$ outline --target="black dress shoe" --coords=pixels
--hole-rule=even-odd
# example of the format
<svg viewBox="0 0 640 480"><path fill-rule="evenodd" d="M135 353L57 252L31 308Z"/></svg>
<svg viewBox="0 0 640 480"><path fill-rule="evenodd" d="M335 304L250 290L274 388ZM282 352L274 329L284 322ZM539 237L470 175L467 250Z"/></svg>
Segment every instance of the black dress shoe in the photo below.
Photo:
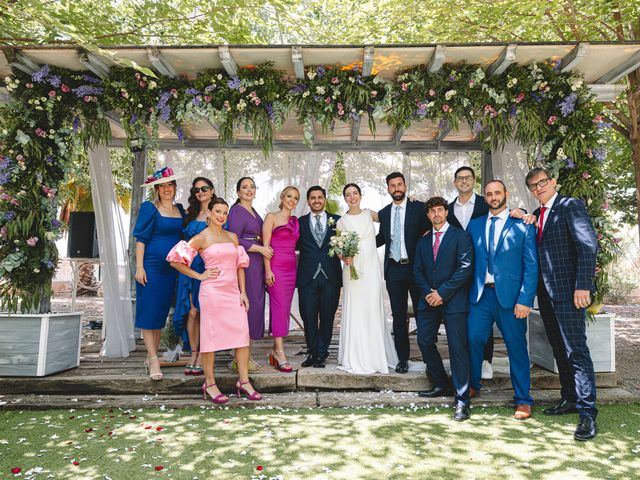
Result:
<svg viewBox="0 0 640 480"><path fill-rule="evenodd" d="M589 416L581 417L580 422L577 427L574 434L574 439L580 441L584 441L592 439L596 436L597 432L597 427L596 423L595 418Z"/></svg>
<svg viewBox="0 0 640 480"><path fill-rule="evenodd" d="M399 361L395 369L396 374L397 373L404 374L408 373L409 370L407 361Z"/></svg>
<svg viewBox="0 0 640 480"><path fill-rule="evenodd" d="M326 358L324 359L318 358L314 361L313 366L315 368L325 368L326 364Z"/></svg>
<svg viewBox="0 0 640 480"><path fill-rule="evenodd" d="M315 358L313 354L309 353L305 359L301 364L302 367L311 367L315 362Z"/></svg>
<svg viewBox="0 0 640 480"><path fill-rule="evenodd" d="M454 392L450 388L446 387L435 386L432 389L418 392L419 397L433 398L440 397L445 397L454 396Z"/></svg>
<svg viewBox="0 0 640 480"><path fill-rule="evenodd" d="M552 407L543 410L543 414L549 416L566 415L564 414L578 413L575 403L562 399L558 404Z"/></svg>
<svg viewBox="0 0 640 480"><path fill-rule="evenodd" d="M456 421L461 422L469 419L470 417L470 409L468 405L460 404L456 406L456 407L453 418L455 422Z"/></svg>

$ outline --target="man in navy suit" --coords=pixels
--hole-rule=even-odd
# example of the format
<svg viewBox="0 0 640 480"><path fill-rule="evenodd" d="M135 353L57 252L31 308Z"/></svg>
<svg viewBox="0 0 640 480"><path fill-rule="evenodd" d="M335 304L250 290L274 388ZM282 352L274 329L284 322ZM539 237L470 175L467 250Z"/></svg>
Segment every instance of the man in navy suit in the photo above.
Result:
<svg viewBox="0 0 640 480"><path fill-rule="evenodd" d="M329 257L329 240L335 233L335 226L339 216L325 212L326 192L321 186L312 186L307 191L307 202L312 212L299 218L300 235L297 245L299 256L297 271L297 283L299 298L299 308L305 328L305 338L308 349L307 357L302 363L303 367L323 368L328 354L328 349L331 342L335 314L338 306L342 281L342 271L340 261L337 257Z"/></svg>
<svg viewBox="0 0 640 480"><path fill-rule="evenodd" d="M590 305L598 248L595 231L583 202L577 199L560 195L555 191L556 181L547 169L538 167L531 170L526 177L526 185L542 206L533 213L538 217L538 248L540 263L538 294L539 308L558 368L561 386L561 401L554 407L544 410L544 415L558 415L579 412L580 420L573 437L582 441L594 438L597 432L596 419L597 415L595 375L589 350L586 341L586 308Z"/></svg>
<svg viewBox="0 0 640 480"><path fill-rule="evenodd" d="M538 264L535 227L511 216L506 204L509 195L503 181L493 180L485 185L485 195L490 212L471 221L467 230L472 238L474 250L474 273L470 293L471 304L468 319L471 371L472 397L480 390L481 365L485 346L496 322L502 334L507 348L516 409L514 419L523 420L530 417L533 400L530 394L530 367L526 337L527 317L532 306L536 292L538 275Z"/></svg>
<svg viewBox="0 0 640 480"><path fill-rule="evenodd" d="M455 395L456 406L453 420L463 421L469 418L469 384L470 372L468 351L467 314L469 307L469 281L472 275L473 261L473 250L470 236L467 232L448 224L446 220L448 205L443 197L433 197L426 202L425 210L434 228L427 235L418 240L413 270L416 284L420 292L420 299L416 318L418 330L418 344L427 367L427 371L433 382L432 389L418 393L422 397L434 397ZM451 382L445 372L442 360L437 348L437 336L440 325L444 320L446 329L451 367ZM453 383L454 393L449 384Z"/></svg>
<svg viewBox="0 0 640 480"><path fill-rule="evenodd" d="M399 362L394 370L398 373L407 373L410 349L409 342L408 319L408 297L411 296L413 306L415 311L419 300L419 292L414 282L412 270L413 266L413 259L417 241L430 227L430 223L424 212L424 203L417 201L408 201L406 194L407 188L403 174L399 172L393 172L386 177L387 190L394 201L378 212L380 227L376 240L377 246L385 245L384 268L384 274L387 291L389 295L393 320L393 329L394 343Z"/></svg>

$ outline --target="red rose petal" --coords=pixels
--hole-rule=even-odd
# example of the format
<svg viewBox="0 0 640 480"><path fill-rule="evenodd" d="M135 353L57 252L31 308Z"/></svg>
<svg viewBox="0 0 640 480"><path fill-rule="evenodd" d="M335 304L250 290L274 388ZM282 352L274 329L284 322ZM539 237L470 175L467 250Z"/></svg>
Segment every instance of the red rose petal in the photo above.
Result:
<svg viewBox="0 0 640 480"><path fill-rule="evenodd" d="M134 415L133 415L128 418L130 419L134 419L138 418Z"/></svg>
<svg viewBox="0 0 640 480"><path fill-rule="evenodd" d="M155 470L158 471L164 470L163 469L164 467L162 466L155 466Z"/></svg>
<svg viewBox="0 0 640 480"><path fill-rule="evenodd" d="M18 467L14 467L16 468L12 468L11 471L12 474L16 474L20 473L22 469Z"/></svg>
<svg viewBox="0 0 640 480"><path fill-rule="evenodd" d="M94 429L92 428L87 428L89 429L85 429L85 433L89 433L94 431Z"/></svg>
<svg viewBox="0 0 640 480"><path fill-rule="evenodd" d="M158 431L162 431L163 429L163 427L157 427L156 430Z"/></svg>
<svg viewBox="0 0 640 480"><path fill-rule="evenodd" d="M80 462L78 461L74 461L71 463L75 466L81 465L80 464Z"/></svg>
<svg viewBox="0 0 640 480"><path fill-rule="evenodd" d="M144 427L146 430L148 430L152 428L152 426L148 426Z"/></svg>
<svg viewBox="0 0 640 480"><path fill-rule="evenodd" d="M263 466L260 465L259 464L256 468L257 471L261 471L263 470Z"/></svg>

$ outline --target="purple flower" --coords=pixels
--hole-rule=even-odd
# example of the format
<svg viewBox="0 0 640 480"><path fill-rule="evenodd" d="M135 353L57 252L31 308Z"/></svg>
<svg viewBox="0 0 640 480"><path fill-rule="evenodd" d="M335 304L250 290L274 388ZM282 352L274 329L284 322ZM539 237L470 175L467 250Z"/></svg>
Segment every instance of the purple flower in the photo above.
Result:
<svg viewBox="0 0 640 480"><path fill-rule="evenodd" d="M49 65L45 64L36 72L32 74L32 81L37 82L39 83L44 81L47 77L49 74L50 69Z"/></svg>
<svg viewBox="0 0 640 480"><path fill-rule="evenodd" d="M160 111L159 118L163 121L168 121L170 116L171 109L168 103L171 96L171 92L162 92L156 107Z"/></svg>
<svg viewBox="0 0 640 480"><path fill-rule="evenodd" d="M7 183L11 180L11 176L9 172L0 172L0 185L3 185Z"/></svg>
<svg viewBox="0 0 640 480"><path fill-rule="evenodd" d="M72 90L78 98L84 98L85 96L89 96L102 95L104 92L103 88L99 87L95 87L90 85L82 85Z"/></svg>
<svg viewBox="0 0 640 480"><path fill-rule="evenodd" d="M271 103L265 103L264 106L271 121L273 121L275 117L273 107Z"/></svg>
<svg viewBox="0 0 640 480"><path fill-rule="evenodd" d="M606 157L607 152L605 148L604 148L598 147L600 148L596 148L592 149L593 156L599 161L604 161Z"/></svg>
<svg viewBox="0 0 640 480"><path fill-rule="evenodd" d="M290 93L292 93L298 95L304 93L304 92L306 89L306 85L302 84L298 84L296 85L290 89Z"/></svg>
<svg viewBox="0 0 640 480"><path fill-rule="evenodd" d="M438 128L441 130L444 129L447 124L447 122L446 120L442 118L442 120L441 118L438 124Z"/></svg>
<svg viewBox="0 0 640 480"><path fill-rule="evenodd" d="M62 222L54 218L53 220L52 218L51 224L53 228L58 229L62 226Z"/></svg>
<svg viewBox="0 0 640 480"><path fill-rule="evenodd" d="M577 98L577 94L572 93L557 104L560 108L562 116L566 117L570 114L575 110L575 105Z"/></svg>
<svg viewBox="0 0 640 480"><path fill-rule="evenodd" d="M132 114L130 118L128 123L130 126L135 124L138 120L138 116L136 114Z"/></svg>
<svg viewBox="0 0 640 480"><path fill-rule="evenodd" d="M313 99L315 100L313 101L322 101L324 100L322 96L314 95Z"/></svg>
<svg viewBox="0 0 640 480"><path fill-rule="evenodd" d="M540 103L542 100L541 96L535 93L531 93L531 95L535 102Z"/></svg>
<svg viewBox="0 0 640 480"><path fill-rule="evenodd" d="M333 119L330 124L330 130L333 132L335 129L336 124L335 119Z"/></svg>
<svg viewBox="0 0 640 480"><path fill-rule="evenodd" d="M51 155L47 155L45 158L45 162L49 163L47 164L52 164L54 160L54 157Z"/></svg>
<svg viewBox="0 0 640 480"><path fill-rule="evenodd" d="M472 130L473 134L476 135L482 131L483 129L482 123L478 120L476 120L473 125Z"/></svg>
<svg viewBox="0 0 640 480"><path fill-rule="evenodd" d="M48 78L48 83L52 86L56 88L58 88L61 84L61 77L56 75L53 75Z"/></svg>
<svg viewBox="0 0 640 480"><path fill-rule="evenodd" d="M79 117L76 116L73 121L73 131L77 133L80 129L81 124L80 121Z"/></svg>
<svg viewBox="0 0 640 480"><path fill-rule="evenodd" d="M448 76L448 80L451 82L454 82L455 80L455 76L452 74Z"/></svg>
<svg viewBox="0 0 640 480"><path fill-rule="evenodd" d="M240 81L239 77L235 76L233 78L227 82L228 87L235 90L239 90L241 85L241 81Z"/></svg>
<svg viewBox="0 0 640 480"><path fill-rule="evenodd" d="M555 72L560 72L561 64L562 66L562 60L560 59L558 59L553 62L553 67L552 67Z"/></svg>
<svg viewBox="0 0 640 480"><path fill-rule="evenodd" d="M53 269L55 265L53 261L52 260L48 260L46 266L47 264L47 268L52 269Z"/></svg>
<svg viewBox="0 0 640 480"><path fill-rule="evenodd" d="M566 164L565 168L572 169L575 167L575 163L572 159L571 157L567 157L566 160Z"/></svg>
<svg viewBox="0 0 640 480"><path fill-rule="evenodd" d="M15 218L16 214L15 212L11 211L7 211L4 215L4 220L8 222L13 220Z"/></svg>
<svg viewBox="0 0 640 480"><path fill-rule="evenodd" d="M176 130L178 140L182 142L184 139L184 134L183 130L181 126L178 126Z"/></svg>
<svg viewBox="0 0 640 480"><path fill-rule="evenodd" d="M517 112L517 108L516 105L512 105L510 111L509 115L512 117L515 117Z"/></svg>
<svg viewBox="0 0 640 480"><path fill-rule="evenodd" d="M194 88L189 88L184 92L191 95L198 95L200 93L199 90L198 90Z"/></svg>
<svg viewBox="0 0 640 480"><path fill-rule="evenodd" d="M198 106L202 104L202 100L200 96L198 95L197 95L192 99L192 103L194 106Z"/></svg>
<svg viewBox="0 0 640 480"><path fill-rule="evenodd" d="M82 78L85 82L92 83L99 83L99 79L93 76L86 74L85 73L82 77Z"/></svg>
<svg viewBox="0 0 640 480"><path fill-rule="evenodd" d="M355 112L351 112L350 111L349 116L352 120L358 120L360 118L358 114Z"/></svg>
<svg viewBox="0 0 640 480"><path fill-rule="evenodd" d="M321 65L317 67L317 73L319 78L322 78L324 75L325 77L326 72L325 68Z"/></svg>
<svg viewBox="0 0 640 480"><path fill-rule="evenodd" d="M204 91L208 93L216 89L218 87L215 85L207 85L209 86L205 87Z"/></svg>

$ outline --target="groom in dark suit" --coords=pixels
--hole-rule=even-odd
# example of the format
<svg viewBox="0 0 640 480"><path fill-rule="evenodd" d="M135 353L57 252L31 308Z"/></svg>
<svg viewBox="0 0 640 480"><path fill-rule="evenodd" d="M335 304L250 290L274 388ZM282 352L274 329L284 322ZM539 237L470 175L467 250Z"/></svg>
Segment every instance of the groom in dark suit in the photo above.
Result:
<svg viewBox="0 0 640 480"><path fill-rule="evenodd" d="M433 224L433 230L418 241L416 252L414 269L415 281L420 291L420 301L417 312L418 342L424 360L427 365L427 371L433 383L433 389L419 392L419 396L429 398L454 395L450 383L454 384L456 405L454 420L463 421L469 418L469 398L470 365L468 347L467 313L469 309L469 289L473 266L473 248L470 235L465 231L448 224L447 219L448 204L443 197L433 197L426 202L427 215ZM451 383L445 371L442 360L437 348L437 338L439 327L445 322L451 366Z"/></svg>
<svg viewBox="0 0 640 480"><path fill-rule="evenodd" d="M424 203L417 201L407 201L406 192L407 188L403 174L399 172L393 172L386 177L387 190L394 201L378 212L380 227L376 240L377 246L385 245L384 266L384 274L387 291L389 295L393 319L393 330L394 342L399 361L395 369L397 373L407 373L410 349L408 327L408 298L410 294L414 310L416 311L420 295L413 278L413 261L417 241L431 226L429 221L424 212Z"/></svg>
<svg viewBox="0 0 640 480"><path fill-rule="evenodd" d="M338 306L342 281L342 271L340 261L337 257L329 257L329 240L335 233L335 225L340 217L325 212L326 192L321 186L312 186L307 191L307 202L312 212L299 218L300 234L296 249L300 252L297 270L297 283L299 298L299 307L305 329L305 338L308 349L308 355L302 363L303 367L323 368L328 354L328 349L331 342L335 314Z"/></svg>

